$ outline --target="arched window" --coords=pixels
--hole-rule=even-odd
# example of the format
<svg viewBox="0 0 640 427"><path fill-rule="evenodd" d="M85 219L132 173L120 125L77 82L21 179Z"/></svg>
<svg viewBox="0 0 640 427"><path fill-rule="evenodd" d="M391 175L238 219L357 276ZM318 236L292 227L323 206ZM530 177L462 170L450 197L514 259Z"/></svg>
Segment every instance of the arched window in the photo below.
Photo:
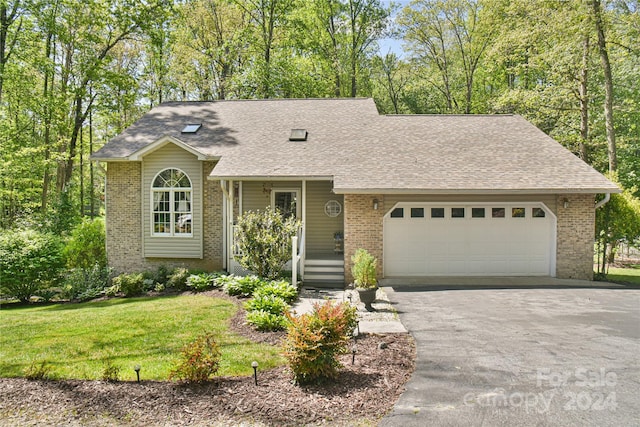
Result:
<svg viewBox="0 0 640 427"><path fill-rule="evenodd" d="M182 171L178 169L165 169L158 174L154 179L152 185L152 234L156 236L192 236L192 222L193 215L192 208L192 186L191 181L187 175Z"/></svg>

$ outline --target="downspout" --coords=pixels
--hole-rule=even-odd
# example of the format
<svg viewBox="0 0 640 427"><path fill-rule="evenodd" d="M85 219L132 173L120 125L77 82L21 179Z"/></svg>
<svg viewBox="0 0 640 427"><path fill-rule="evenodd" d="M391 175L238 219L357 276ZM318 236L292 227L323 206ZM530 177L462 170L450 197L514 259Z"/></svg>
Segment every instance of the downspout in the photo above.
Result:
<svg viewBox="0 0 640 427"><path fill-rule="evenodd" d="M604 199L595 204L595 209L597 209L601 207L610 201L610 193L604 193L605 195Z"/></svg>
<svg viewBox="0 0 640 427"><path fill-rule="evenodd" d="M220 179L220 184L222 192L224 197L223 214L223 239L224 243L223 248L223 257L224 263L223 268L230 269L228 251L229 253L229 233L227 221L228 213L228 207L230 203L230 197L225 185L225 181Z"/></svg>

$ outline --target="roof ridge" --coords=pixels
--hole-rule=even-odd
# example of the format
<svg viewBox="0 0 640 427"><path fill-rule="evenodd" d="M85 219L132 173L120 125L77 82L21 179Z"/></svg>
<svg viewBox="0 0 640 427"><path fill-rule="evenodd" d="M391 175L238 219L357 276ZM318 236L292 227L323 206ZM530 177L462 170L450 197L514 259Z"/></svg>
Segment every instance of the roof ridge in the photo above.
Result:
<svg viewBox="0 0 640 427"><path fill-rule="evenodd" d="M418 114L414 114L407 113L403 114L384 114L383 117L513 117L518 115L511 113L481 114L440 114L436 113Z"/></svg>
<svg viewBox="0 0 640 427"><path fill-rule="evenodd" d="M276 101L280 102L295 101L358 101L371 100L374 98L368 97L329 97L325 98L278 98L256 99L234 99L212 100L198 100L180 101L176 100L168 101L164 101L156 106L160 106L170 104L195 104L218 103L254 102L272 102Z"/></svg>

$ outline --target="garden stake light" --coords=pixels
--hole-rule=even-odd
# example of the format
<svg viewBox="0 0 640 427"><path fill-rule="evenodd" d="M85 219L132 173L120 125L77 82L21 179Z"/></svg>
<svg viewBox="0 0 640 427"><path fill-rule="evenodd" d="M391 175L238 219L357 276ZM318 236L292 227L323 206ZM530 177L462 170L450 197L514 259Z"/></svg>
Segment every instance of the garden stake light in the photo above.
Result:
<svg viewBox="0 0 640 427"><path fill-rule="evenodd" d="M140 383L140 372L141 366L139 365L135 365L134 368L135 371L137 376L137 382Z"/></svg>
<svg viewBox="0 0 640 427"><path fill-rule="evenodd" d="M251 364L252 367L254 371L254 379L256 387L258 385L257 372L258 363L257 361L253 361Z"/></svg>
<svg viewBox="0 0 640 427"><path fill-rule="evenodd" d="M352 351L352 363L350 364L354 365L355 361L355 356L357 351L357 347L355 344L352 348L351 353Z"/></svg>

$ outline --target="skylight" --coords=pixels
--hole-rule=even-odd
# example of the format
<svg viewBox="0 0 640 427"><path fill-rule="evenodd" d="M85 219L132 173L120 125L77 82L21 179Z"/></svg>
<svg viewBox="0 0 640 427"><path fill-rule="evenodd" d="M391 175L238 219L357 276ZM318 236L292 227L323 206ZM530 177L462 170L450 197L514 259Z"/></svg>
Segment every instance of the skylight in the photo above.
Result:
<svg viewBox="0 0 640 427"><path fill-rule="evenodd" d="M181 133L195 133L201 128L202 124L188 124L182 129Z"/></svg>
<svg viewBox="0 0 640 427"><path fill-rule="evenodd" d="M292 129L291 132L289 139L291 141L306 141L307 139L307 134L308 134L306 129Z"/></svg>

